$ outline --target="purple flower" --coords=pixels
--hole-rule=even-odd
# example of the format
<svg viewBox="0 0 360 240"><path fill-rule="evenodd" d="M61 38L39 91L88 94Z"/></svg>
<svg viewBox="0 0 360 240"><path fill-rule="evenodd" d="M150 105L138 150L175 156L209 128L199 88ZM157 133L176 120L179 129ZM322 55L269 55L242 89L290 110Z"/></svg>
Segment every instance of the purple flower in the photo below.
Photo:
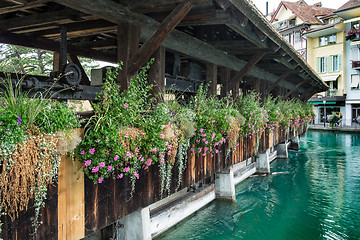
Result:
<svg viewBox="0 0 360 240"><path fill-rule="evenodd" d="M99 167L97 166L92 168L92 173L95 173L99 171Z"/></svg>
<svg viewBox="0 0 360 240"><path fill-rule="evenodd" d="M95 152L95 148L91 148L93 149L89 149L89 153L93 155Z"/></svg>
<svg viewBox="0 0 360 240"><path fill-rule="evenodd" d="M125 167L124 170L124 172L129 172L130 170L130 168L129 167Z"/></svg>
<svg viewBox="0 0 360 240"><path fill-rule="evenodd" d="M120 174L116 177L120 179L123 178L123 173Z"/></svg>
<svg viewBox="0 0 360 240"><path fill-rule="evenodd" d="M104 166L105 168L105 162L101 162L100 164L99 162L99 167L103 168Z"/></svg>
<svg viewBox="0 0 360 240"><path fill-rule="evenodd" d="M82 155L86 154L85 153L85 151L83 150L79 153Z"/></svg>
<svg viewBox="0 0 360 240"><path fill-rule="evenodd" d="M91 166L91 160L86 160L85 163L85 167L89 166L90 164Z"/></svg>
<svg viewBox="0 0 360 240"><path fill-rule="evenodd" d="M119 157L117 154L114 158L114 161L116 161L120 158Z"/></svg>
<svg viewBox="0 0 360 240"><path fill-rule="evenodd" d="M104 179L104 178L101 177L98 179L98 183L102 183Z"/></svg>
<svg viewBox="0 0 360 240"><path fill-rule="evenodd" d="M18 117L17 120L16 120L19 125L23 124L22 123L22 120L19 113L18 115L17 113Z"/></svg>
<svg viewBox="0 0 360 240"><path fill-rule="evenodd" d="M111 166L108 166L107 170L110 171L114 168L110 165Z"/></svg>

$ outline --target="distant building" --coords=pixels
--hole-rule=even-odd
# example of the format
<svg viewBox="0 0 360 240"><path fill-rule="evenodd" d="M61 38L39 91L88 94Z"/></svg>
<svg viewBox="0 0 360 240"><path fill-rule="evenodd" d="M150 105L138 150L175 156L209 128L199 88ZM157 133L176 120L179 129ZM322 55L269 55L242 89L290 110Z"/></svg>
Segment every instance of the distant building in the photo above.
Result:
<svg viewBox="0 0 360 240"><path fill-rule="evenodd" d="M310 103L314 104L316 116L315 124L323 123L333 112L337 113L341 112L345 117L345 98L347 90L346 87L346 68L344 63L346 62L346 53L345 49L346 45L345 36L345 25L340 17L333 13L321 18L321 20L325 25L306 31L305 35L307 39L307 62L314 68L324 82L325 81L329 86L331 88L326 92L318 94L311 99L310 98Z"/></svg>
<svg viewBox="0 0 360 240"><path fill-rule="evenodd" d="M306 52L307 42L306 37L304 34L305 31L314 28L318 26L324 25L320 17L328 15L332 13L335 9L331 9L322 7L320 2L313 5L309 5L303 0L295 2L282 1L274 13L271 13L272 17L270 21L274 26L280 33L299 53L306 60Z"/></svg>
<svg viewBox="0 0 360 240"><path fill-rule="evenodd" d="M345 115L345 124L348 125L355 124L359 123L360 117L360 85L359 81L360 67L360 34L356 33L352 40L344 41L344 52L346 57L345 60L346 80L346 84ZM346 26L346 33L352 29L360 29L360 1L356 0L350 0L334 12L338 16L344 19L344 23Z"/></svg>

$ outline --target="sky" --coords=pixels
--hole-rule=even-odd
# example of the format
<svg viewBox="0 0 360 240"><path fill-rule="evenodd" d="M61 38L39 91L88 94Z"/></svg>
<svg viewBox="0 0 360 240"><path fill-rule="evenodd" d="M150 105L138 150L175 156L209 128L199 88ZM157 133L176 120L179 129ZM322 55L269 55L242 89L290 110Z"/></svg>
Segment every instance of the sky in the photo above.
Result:
<svg viewBox="0 0 360 240"><path fill-rule="evenodd" d="M251 0L262 13L265 14L266 8L266 1L270 2L269 3L269 12L271 12L276 9L281 1L282 0ZM323 7L326 7L336 9L338 8L347 2L348 0L321 0ZM319 0L304 0L310 5L321 1ZM291 2L296 2L296 0L285 0Z"/></svg>

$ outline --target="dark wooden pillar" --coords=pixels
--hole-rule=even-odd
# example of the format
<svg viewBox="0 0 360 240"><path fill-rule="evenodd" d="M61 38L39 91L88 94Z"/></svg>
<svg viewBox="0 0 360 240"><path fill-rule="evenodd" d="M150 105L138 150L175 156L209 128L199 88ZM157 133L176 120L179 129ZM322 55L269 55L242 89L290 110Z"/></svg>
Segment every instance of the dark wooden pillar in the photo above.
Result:
<svg viewBox="0 0 360 240"><path fill-rule="evenodd" d="M227 96L228 95L230 91L230 87L229 83L231 75L231 70L227 68L223 68L221 71L221 75L220 76L222 85L220 93L220 97L222 98Z"/></svg>
<svg viewBox="0 0 360 240"><path fill-rule="evenodd" d="M137 51L139 47L140 27L131 23L123 23L118 25L117 32L117 62L123 62L122 68L119 72L118 78L117 80L121 87L123 91L127 89L129 85L129 81L131 77L128 73L128 63L131 58Z"/></svg>
<svg viewBox="0 0 360 240"><path fill-rule="evenodd" d="M209 96L216 96L217 94L217 67L215 64L211 64L210 63L206 64L206 80L208 84L209 82L208 95Z"/></svg>
<svg viewBox="0 0 360 240"><path fill-rule="evenodd" d="M54 52L53 57L53 71L56 72L60 71L60 56L59 52Z"/></svg>
<svg viewBox="0 0 360 240"><path fill-rule="evenodd" d="M234 100L234 102L237 102L239 99L239 81L235 81L237 82L233 82L231 85L232 89L232 96Z"/></svg>
<svg viewBox="0 0 360 240"><path fill-rule="evenodd" d="M261 92L261 88L260 83L261 85L261 80L259 78L255 78L257 79L254 79L254 89L256 93L260 94Z"/></svg>
<svg viewBox="0 0 360 240"><path fill-rule="evenodd" d="M153 85L152 93L156 98L158 102L163 100L163 94L165 90L165 48L161 46L153 53L152 58L154 58L154 61L149 70L148 77L149 81L150 82L148 83Z"/></svg>

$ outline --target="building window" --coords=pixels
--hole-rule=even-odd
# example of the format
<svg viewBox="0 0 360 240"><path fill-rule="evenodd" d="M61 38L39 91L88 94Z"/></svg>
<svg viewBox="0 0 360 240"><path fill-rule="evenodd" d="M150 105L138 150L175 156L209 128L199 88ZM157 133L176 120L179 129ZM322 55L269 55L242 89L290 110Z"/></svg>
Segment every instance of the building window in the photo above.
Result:
<svg viewBox="0 0 360 240"><path fill-rule="evenodd" d="M322 36L324 37L319 37L319 46L324 46L332 44L335 44L336 42L336 34L330 34L332 35Z"/></svg>
<svg viewBox="0 0 360 240"><path fill-rule="evenodd" d="M330 56L331 62L331 71L335 72L340 70L341 68L341 60L340 55L332 55L334 56Z"/></svg>
<svg viewBox="0 0 360 240"><path fill-rule="evenodd" d="M327 65L328 65L327 61L327 57L321 57L317 58L317 69L318 73L323 73L327 72Z"/></svg>
<svg viewBox="0 0 360 240"><path fill-rule="evenodd" d="M359 76L358 74L355 74L351 75L351 89L359 89Z"/></svg>
<svg viewBox="0 0 360 240"><path fill-rule="evenodd" d="M294 35L294 45L295 49L300 49L301 47L301 39L300 32L295 32Z"/></svg>

